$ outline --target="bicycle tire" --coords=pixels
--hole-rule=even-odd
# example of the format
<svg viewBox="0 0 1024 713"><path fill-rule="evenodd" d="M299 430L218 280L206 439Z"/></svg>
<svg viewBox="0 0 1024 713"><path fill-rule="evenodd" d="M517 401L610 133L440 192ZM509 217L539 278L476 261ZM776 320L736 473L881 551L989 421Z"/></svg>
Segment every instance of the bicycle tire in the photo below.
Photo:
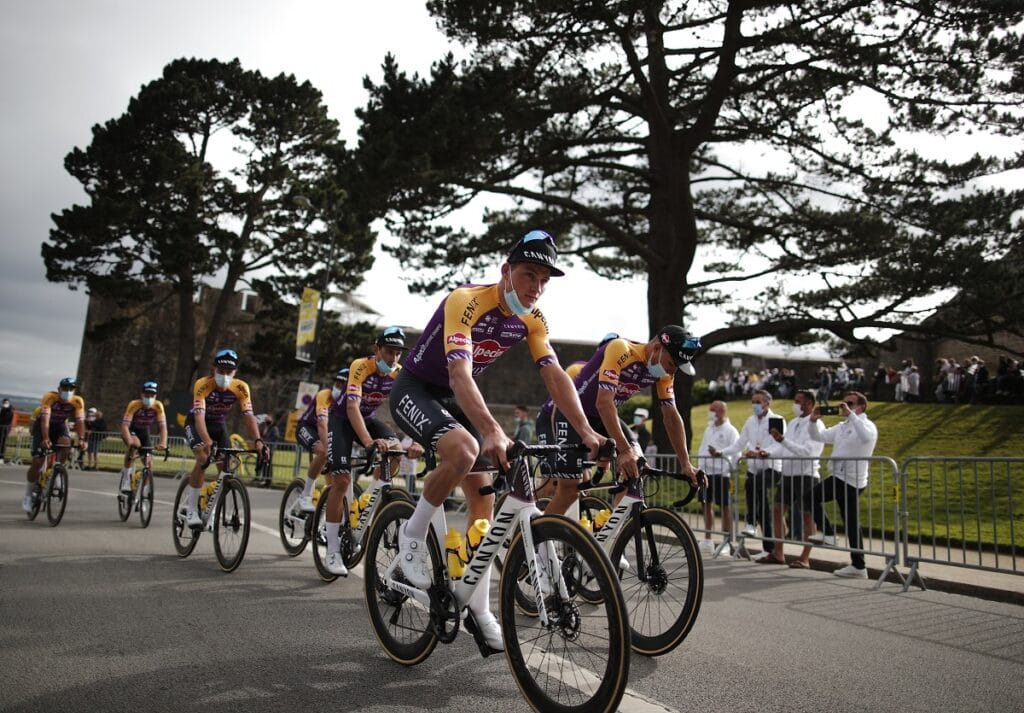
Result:
<svg viewBox="0 0 1024 713"><path fill-rule="evenodd" d="M326 517L326 506L329 492L332 486L327 486L322 492L318 501L311 527L311 536L314 544L313 548L313 559L315 568L320 578L325 582L333 582L340 576L331 572L326 568L327 548L327 543L325 531ZM343 498L343 520L346 520L347 506L347 498Z"/></svg>
<svg viewBox="0 0 1024 713"><path fill-rule="evenodd" d="M659 656L671 652L684 640L694 625L702 602L703 582L703 566L696 539L688 525L678 514L663 508L646 508L640 515L641 523L633 516L624 523L611 552L611 562L619 562L623 555L634 560L630 569L619 569L619 577L629 616L632 650L646 656ZM657 564L651 563L650 542L656 543ZM642 566L648 581L641 581L639 574ZM638 541L634 536L638 527L643 528ZM637 540L640 544L640 553L636 551Z"/></svg>
<svg viewBox="0 0 1024 713"><path fill-rule="evenodd" d="M121 522L125 522L131 514L131 509L134 498L134 492L124 493L120 488L120 482L118 485L117 499L118 513Z"/></svg>
<svg viewBox="0 0 1024 713"><path fill-rule="evenodd" d="M66 508L69 489L68 472L63 464L57 463L53 468L46 492L47 508L47 517L50 527L56 527L61 521Z"/></svg>
<svg viewBox="0 0 1024 713"><path fill-rule="evenodd" d="M564 579L569 596L563 599L557 586L544 599L550 623L546 627L538 616L522 613L516 600L521 581L513 574L527 565L522 531L516 533L500 583L500 609L505 649L510 669L524 698L538 711L562 711L566 713L611 713L618 708L628 681L630 658L629 624L618 580L596 542L580 525L564 517L551 515L534 518L530 525L535 545L551 542L562 559L559 575ZM605 592L604 601L595 606L578 599L571 585L572 577L567 571L585 562Z"/></svg>
<svg viewBox="0 0 1024 713"><path fill-rule="evenodd" d="M188 477L184 476L180 483L175 497L171 520L172 539L179 558L184 558L188 556L194 551L202 531L201 529L193 529L186 525L180 514L183 504L185 490L189 483Z"/></svg>
<svg viewBox="0 0 1024 713"><path fill-rule="evenodd" d="M143 529L147 528L151 521L155 497L154 479L151 470L148 468L143 469L139 485L138 505L140 520L140 524Z"/></svg>
<svg viewBox="0 0 1024 713"><path fill-rule="evenodd" d="M376 637L391 660L407 666L419 664L433 652L438 642L438 637L433 624L433 615L418 603L384 586L380 578L398 555L398 531L414 512L414 506L403 499L396 499L383 506L378 512L370 528L366 542L366 562L364 568L364 595L370 621ZM431 532L427 541L436 582L441 571L441 553L435 538Z"/></svg>
<svg viewBox="0 0 1024 713"><path fill-rule="evenodd" d="M251 514L250 504L246 488L240 480L232 477L224 478L222 485L223 491L220 495L214 513L215 521L213 531L215 553L219 564L224 572L233 572L241 563L245 555L250 534ZM231 551L230 544L235 543L235 549Z"/></svg>
<svg viewBox="0 0 1024 713"><path fill-rule="evenodd" d="M313 513L306 513L301 524L301 531L296 517L293 513L298 511L298 501L305 487L304 479L295 479L286 488L283 494L279 510L279 535L285 551L290 557L296 557L304 551L309 541L310 533L309 521Z"/></svg>

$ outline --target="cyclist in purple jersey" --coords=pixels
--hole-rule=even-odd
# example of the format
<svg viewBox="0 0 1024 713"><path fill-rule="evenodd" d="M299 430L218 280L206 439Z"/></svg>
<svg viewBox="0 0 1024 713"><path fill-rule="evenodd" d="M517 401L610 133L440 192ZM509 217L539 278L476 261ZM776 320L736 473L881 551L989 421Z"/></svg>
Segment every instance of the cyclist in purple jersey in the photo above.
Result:
<svg viewBox="0 0 1024 713"><path fill-rule="evenodd" d="M601 440L587 423L571 380L561 368L549 343L547 322L535 306L551 277L564 275L555 265L557 254L553 238L545 231L535 229L516 242L501 269L501 281L495 284L462 286L445 297L410 354L391 394L390 407L398 427L426 448L436 448L440 464L428 477L414 514L399 532L399 562L403 576L414 586L427 587L432 579L425 541L431 518L456 486L461 485L467 499L469 521L492 518L493 495L480 495L480 488L491 483L489 474L482 472L493 464L508 469L506 451L512 443L486 405L474 379L516 343L525 339L550 395L573 424L580 429L582 440L595 454ZM497 651L503 648L501 630L489 606L489 570L469 601L469 609L488 645Z"/></svg>
<svg viewBox="0 0 1024 713"><path fill-rule="evenodd" d="M305 512L314 512L315 508L312 497L316 482L323 471L327 461L328 423L332 415L343 412L342 404L349 373L349 368L337 371L333 388L322 389L315 396L297 422L296 439L310 454L310 462L303 491L299 499L299 509Z"/></svg>

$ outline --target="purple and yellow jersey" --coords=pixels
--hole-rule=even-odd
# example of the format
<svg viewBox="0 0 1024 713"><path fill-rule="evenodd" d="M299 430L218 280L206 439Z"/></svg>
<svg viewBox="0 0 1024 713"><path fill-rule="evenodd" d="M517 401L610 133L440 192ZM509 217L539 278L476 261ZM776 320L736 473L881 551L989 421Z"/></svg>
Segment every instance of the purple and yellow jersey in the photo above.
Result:
<svg viewBox="0 0 1024 713"><path fill-rule="evenodd" d="M612 340L598 349L582 369L575 382L584 412L589 417L599 417L597 406L597 394L599 390L612 390L615 406L620 406L632 396L645 388L656 385L658 401L663 405L674 405L673 377L669 375L659 378L652 376L647 369L645 353L645 343L638 343L619 338Z"/></svg>
<svg viewBox="0 0 1024 713"><path fill-rule="evenodd" d="M159 424L166 424L165 410L162 402L156 399L151 407L145 407L140 399L135 399L128 404L121 423L128 425L130 429L149 430L154 420Z"/></svg>
<svg viewBox="0 0 1024 713"><path fill-rule="evenodd" d="M565 373L574 381L587 363L585 360L581 360L572 363L565 369Z"/></svg>
<svg viewBox="0 0 1024 713"><path fill-rule="evenodd" d="M443 300L405 361L405 368L420 380L443 387L450 387L448 364L461 359L472 361L472 373L475 377L483 372L508 349L525 338L538 368L557 362L557 358L548 340L548 326L542 314L538 309L523 317L504 311L500 305L499 284L487 285L468 285L457 288Z"/></svg>
<svg viewBox="0 0 1024 713"><path fill-rule="evenodd" d="M350 365L349 374L344 401L359 401L359 411L363 418L369 418L383 402L387 400L397 377L402 369L400 364L393 372L386 374L381 374L377 366L375 357L370 356L354 360ZM342 408L342 415L347 419L347 412Z"/></svg>
<svg viewBox="0 0 1024 713"><path fill-rule="evenodd" d="M49 414L49 422L51 426L63 424L73 415L76 422L84 421L85 415L84 399L76 394L68 401L63 401L58 391L49 391L42 396L39 415Z"/></svg>
<svg viewBox="0 0 1024 713"><path fill-rule="evenodd" d="M224 423L226 419L226 415L237 401L242 415L253 415L253 407L249 388L245 381L233 378L227 389L219 390L212 375L197 379L194 386L194 399L192 408L190 413L195 416L205 411L205 421Z"/></svg>
<svg viewBox="0 0 1024 713"><path fill-rule="evenodd" d="M344 415L343 398L336 402L332 397L332 388L327 388L319 391L298 420L299 425L304 425L313 429L317 428L318 421L327 421L331 415Z"/></svg>

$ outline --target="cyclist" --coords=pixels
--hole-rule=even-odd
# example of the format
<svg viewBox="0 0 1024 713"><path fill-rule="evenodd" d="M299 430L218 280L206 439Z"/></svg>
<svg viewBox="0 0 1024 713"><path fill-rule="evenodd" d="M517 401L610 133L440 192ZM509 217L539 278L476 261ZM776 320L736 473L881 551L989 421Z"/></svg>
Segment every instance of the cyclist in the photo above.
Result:
<svg viewBox="0 0 1024 713"><path fill-rule="evenodd" d="M23 509L27 512L31 512L38 493L38 479L44 469L47 452L56 444L70 446L70 440L67 421L73 417L80 448L85 444L85 401L75 393L78 387L77 380L73 377L65 377L59 383L59 390L46 392L42 398L38 416L33 422L31 429L31 463L26 475L27 482L23 502ZM62 464L67 458L68 449L63 447L56 455Z"/></svg>
<svg viewBox="0 0 1024 713"><path fill-rule="evenodd" d="M158 383L154 381L146 381L141 386L139 398L128 402L121 424L121 433L122 439L128 448L121 473L120 489L123 494L131 494L131 479L134 469L133 464L138 448L150 446L150 430L152 423L156 421L159 433L159 442L158 449L165 449L167 444L167 426L164 406L157 398Z"/></svg>
<svg viewBox="0 0 1024 713"><path fill-rule="evenodd" d="M229 448L229 435L226 428L226 416L234 404L238 404L245 426L264 458L267 454L254 414L250 390L246 382L235 378L239 360L237 352L226 347L215 354L210 375L199 378L193 386L194 400L185 425L186 439L196 455L196 462L190 475L182 514L188 527L198 527L202 525L202 520L197 510L198 499L203 482L205 469L209 465L212 445L216 441L220 448Z"/></svg>
<svg viewBox="0 0 1024 713"><path fill-rule="evenodd" d="M329 482L332 486L328 492L325 515L327 542L326 569L333 574L347 576L348 571L344 564L341 552L340 530L344 498L351 486L351 473L350 458L353 446L356 442L366 450L375 444L383 451L398 445L398 439L391 429L374 415L377 409L388 397L401 370L399 359L406 347L404 332L398 327L389 327L376 337L372 355L354 360L350 366L344 398L344 407L333 410L329 418L330 433L328 439Z"/></svg>
<svg viewBox="0 0 1024 713"><path fill-rule="evenodd" d="M320 390L297 422L296 439L310 454L310 463L304 488L299 500L299 509L304 512L315 512L315 507L312 497L316 482L322 472L327 461L328 427L329 414L340 409L348 380L349 368L338 370L332 387Z"/></svg>
<svg viewBox="0 0 1024 713"><path fill-rule="evenodd" d="M391 413L400 429L426 448L435 448L441 462L428 478L413 515L399 532L399 564L404 577L415 587L428 587L432 576L425 540L431 518L454 488L461 484L467 500L469 522L492 516L493 495L483 496L478 490L491 482L485 471L494 466L508 469L507 450L512 443L486 405L474 379L515 344L525 339L549 393L580 433L585 444L596 452L600 439L587 422L571 380L562 369L550 345L546 320L535 306L551 277L565 274L555 266L557 253L552 235L542 230L532 230L515 243L500 270L501 280L496 284L459 286L438 307L406 361L390 398ZM502 632L489 606L489 567L469 602L469 608L487 644L494 650L503 650Z"/></svg>
<svg viewBox="0 0 1024 713"><path fill-rule="evenodd" d="M700 345L700 340L678 325L668 325L660 329L646 344L616 337L597 350L578 375L575 384L591 428L616 442L618 472L626 479L639 475L637 460L641 455L636 434L619 418L618 407L641 389L655 385L667 433L684 473L698 486L696 471L689 458L684 423L674 403L673 376L679 368L692 375L693 368L690 362ZM555 493L545 512L564 515L579 497L575 481L584 478L581 458L557 454L549 459L549 468L557 480ZM552 405L538 417L538 435L541 443L577 443L580 439L572 424Z"/></svg>

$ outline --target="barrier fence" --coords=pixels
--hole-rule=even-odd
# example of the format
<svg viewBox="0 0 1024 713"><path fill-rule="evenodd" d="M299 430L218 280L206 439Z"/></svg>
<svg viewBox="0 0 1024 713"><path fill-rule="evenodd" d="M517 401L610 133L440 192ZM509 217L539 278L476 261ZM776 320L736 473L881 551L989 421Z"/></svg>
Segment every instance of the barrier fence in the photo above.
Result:
<svg viewBox="0 0 1024 713"><path fill-rule="evenodd" d="M1020 575L1024 573L1024 458L913 457L898 466L893 459L877 456L857 461L868 465L868 485L855 497L856 505L846 514L838 503L823 496L821 486L804 490L785 480L818 468L821 478L810 483L826 483L837 466L851 467L852 462L829 458L779 458L781 472L764 474L761 460L721 461L727 476L720 501L712 506L713 524L708 527L704 503L693 501L681 513L695 532L718 539L709 555L749 557L745 541L758 538L766 549L774 539L790 545L806 545L811 526L818 533L826 522L835 526L835 540L814 546L884 559L885 565L876 583L876 589L893 572L903 583L904 592L913 584L926 588L918 566L925 563ZM296 443L269 443L272 455L271 480L265 486L285 486L294 478L304 476L310 462ZM179 478L189 473L195 461L191 449L182 437L168 438L170 458L153 457L154 473ZM97 434L97 468L119 473L127 449L118 432ZM662 477L647 489L648 504L670 507L688 492L685 483ZM0 456L8 463L29 463L31 438L25 429L17 428L7 433ZM649 458L654 467L673 473L680 472L678 460L672 454L658 454ZM255 453L241 457L240 476L255 478ZM812 525L806 516L820 508L822 517ZM234 433L232 446L247 447L245 440ZM857 518L857 528L850 532L847 522L851 515ZM724 524L722 504L727 505L731 521ZM896 569L897 564L911 568L906 577ZM747 527L756 526L761 532L751 535ZM705 499L714 500L711 488Z"/></svg>

